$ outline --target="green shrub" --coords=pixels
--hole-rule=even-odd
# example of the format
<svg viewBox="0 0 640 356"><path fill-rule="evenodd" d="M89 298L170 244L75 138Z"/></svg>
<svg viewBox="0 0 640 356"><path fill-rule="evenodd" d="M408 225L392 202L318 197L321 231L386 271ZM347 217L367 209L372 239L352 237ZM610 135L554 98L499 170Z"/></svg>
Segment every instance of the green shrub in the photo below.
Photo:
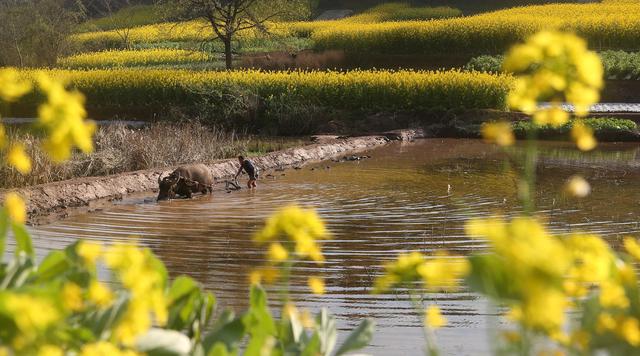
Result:
<svg viewBox="0 0 640 356"><path fill-rule="evenodd" d="M638 138L638 125L633 121L625 119L609 118L587 118L582 121L593 130L595 135L599 140L606 141L626 140ZM575 121L574 119L566 124L559 127L545 126L536 128L541 139L562 139L568 137ZM513 123L513 131L517 138L526 138L526 132L534 128L533 122L529 120L524 120Z"/></svg>
<svg viewBox="0 0 640 356"><path fill-rule="evenodd" d="M605 72L605 78L609 79L628 80L640 80L640 52L627 52L620 50L618 51L605 51L598 53L602 61ZM490 73L500 73L504 56L500 55L495 56L487 55L482 55L471 59L464 67L465 70L472 70Z"/></svg>

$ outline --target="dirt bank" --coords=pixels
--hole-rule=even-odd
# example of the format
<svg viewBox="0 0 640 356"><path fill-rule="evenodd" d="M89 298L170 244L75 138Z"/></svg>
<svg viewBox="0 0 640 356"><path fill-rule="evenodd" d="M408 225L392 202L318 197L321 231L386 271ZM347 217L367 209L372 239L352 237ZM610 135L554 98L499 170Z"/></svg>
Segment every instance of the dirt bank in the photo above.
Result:
<svg viewBox="0 0 640 356"><path fill-rule="evenodd" d="M132 172L107 176L76 179L46 184L15 190L27 200L29 220L32 224L42 223L57 218L62 218L77 210L84 211L98 209L129 194L145 192L149 192L157 188L157 180L160 174L170 174L176 167L165 167L165 168ZM313 142L306 146L275 152L252 158L256 165L264 171L302 165L383 145L394 140L411 140L422 136L421 131L411 130L398 130L380 135L357 137L315 136ZM216 180L223 180L235 174L238 167L236 159L226 159L207 164ZM2 190L0 194L0 200L4 200L4 196L9 190Z"/></svg>

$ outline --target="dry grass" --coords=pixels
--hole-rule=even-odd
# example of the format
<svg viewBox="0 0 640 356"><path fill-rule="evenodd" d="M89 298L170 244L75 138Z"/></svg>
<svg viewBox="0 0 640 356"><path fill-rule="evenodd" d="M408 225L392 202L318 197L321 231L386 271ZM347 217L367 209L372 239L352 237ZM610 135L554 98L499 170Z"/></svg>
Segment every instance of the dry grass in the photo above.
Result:
<svg viewBox="0 0 640 356"><path fill-rule="evenodd" d="M170 166L187 163L202 162L210 162L217 159L233 157L241 153L250 154L264 153L303 144L303 140L289 139L277 139L254 137L227 132L196 123L171 124L167 123L158 123L139 129L134 129L118 124L101 127L95 135L95 152L87 155L76 152L70 160L60 164L53 163L39 147L39 138L15 129L10 136L25 143L33 160L33 169L30 175L23 176L13 169L6 166L0 166L0 188L11 188L52 182L81 177L99 176L152 168Z"/></svg>

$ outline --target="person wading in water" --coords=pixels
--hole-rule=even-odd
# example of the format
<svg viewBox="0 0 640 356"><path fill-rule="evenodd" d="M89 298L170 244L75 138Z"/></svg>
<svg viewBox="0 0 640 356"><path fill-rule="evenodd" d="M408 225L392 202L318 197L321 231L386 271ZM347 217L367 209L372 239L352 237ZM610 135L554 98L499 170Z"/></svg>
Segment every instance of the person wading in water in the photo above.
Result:
<svg viewBox="0 0 640 356"><path fill-rule="evenodd" d="M247 173L249 177L249 181L247 182L247 186L249 189L257 187L256 181L258 177L258 170L251 161L246 159L241 155L238 158L240 165L240 167L235 177L236 180L243 170Z"/></svg>

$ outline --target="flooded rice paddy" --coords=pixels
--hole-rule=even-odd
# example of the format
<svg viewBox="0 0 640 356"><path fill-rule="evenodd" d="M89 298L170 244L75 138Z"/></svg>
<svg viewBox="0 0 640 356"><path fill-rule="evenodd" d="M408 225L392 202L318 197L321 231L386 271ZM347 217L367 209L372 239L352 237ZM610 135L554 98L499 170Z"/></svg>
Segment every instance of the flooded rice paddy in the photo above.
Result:
<svg viewBox="0 0 640 356"><path fill-rule="evenodd" d="M263 250L251 244L251 234L261 227L263 219L279 207L294 202L317 209L334 234L324 247L327 263L321 267L311 264L300 264L295 273L293 292L300 306L316 311L326 305L336 316L341 330L353 328L364 317L376 318L377 330L373 342L366 352L377 355L405 355L422 353L420 316L414 314L406 297L401 294L370 295L371 286L382 265L402 251L430 252L445 249L453 253L465 255L485 249L484 242L467 238L462 228L468 218L497 214L514 215L519 211L516 192L516 163L505 163L505 156L496 148L475 140L432 140L405 144L394 144L367 152L372 158L356 162L324 162L285 172L264 172L257 191L216 192L213 197L157 203L152 200L153 194L131 197L105 211L77 216L33 229L34 241L40 255L51 249L61 248L79 238L114 242L136 236L165 262L172 275L187 274L195 278L216 294L220 306L243 309L247 300L249 271L263 262ZM583 155L567 145L543 143L537 202L542 215L555 231L585 230L600 233L616 246L623 235L640 233L640 147L635 144L603 144L597 152ZM485 354L492 351L488 336L500 319L486 301L467 291L429 295L443 310L450 324L436 333L444 354L468 355ZM591 181L594 193L584 200L569 199L561 194L564 179L578 172ZM302 275L323 274L327 280L328 292L323 296L310 296Z"/></svg>

